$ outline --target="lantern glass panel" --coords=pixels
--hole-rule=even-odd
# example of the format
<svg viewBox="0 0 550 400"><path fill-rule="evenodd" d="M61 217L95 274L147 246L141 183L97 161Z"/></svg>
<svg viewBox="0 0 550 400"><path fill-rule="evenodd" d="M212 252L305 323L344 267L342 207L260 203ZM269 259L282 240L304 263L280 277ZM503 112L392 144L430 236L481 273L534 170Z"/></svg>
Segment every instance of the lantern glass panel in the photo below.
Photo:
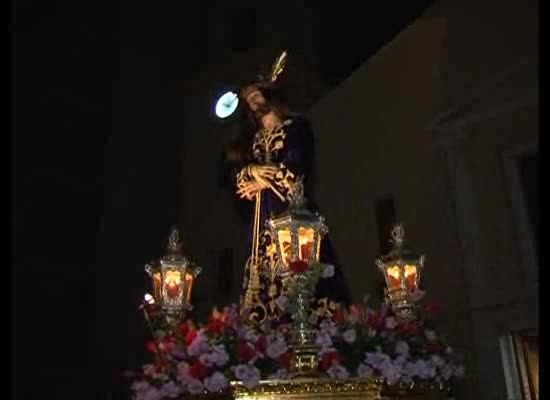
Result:
<svg viewBox="0 0 550 400"><path fill-rule="evenodd" d="M192 274L188 273L185 276L185 281L183 289L184 291L184 298L186 303L189 304L190 302L190 298L193 284L194 280L194 276Z"/></svg>
<svg viewBox="0 0 550 400"><path fill-rule="evenodd" d="M292 259L292 250L291 231L287 229L282 229L278 231L278 238L280 249L280 253L283 259L283 264L288 265Z"/></svg>
<svg viewBox="0 0 550 400"><path fill-rule="evenodd" d="M162 287L162 282L161 273L156 271L153 275L153 282L154 298L158 300L159 299L161 299Z"/></svg>
<svg viewBox="0 0 550 400"><path fill-rule="evenodd" d="M387 269L388 282L389 282L390 289L396 289L401 287L401 270L399 266L398 265L394 265L394 266Z"/></svg>
<svg viewBox="0 0 550 400"><path fill-rule="evenodd" d="M312 257L315 232L313 228L309 227L301 227L298 229L299 247L299 253L300 251L299 258L302 260L308 260Z"/></svg>
<svg viewBox="0 0 550 400"><path fill-rule="evenodd" d="M414 265L406 265L404 269L405 282L406 284L407 289L413 290L416 289L417 285L417 267Z"/></svg>
<svg viewBox="0 0 550 400"><path fill-rule="evenodd" d="M169 298L175 298L179 296L181 289L181 272L177 270L169 270L165 272L165 282L166 292Z"/></svg>

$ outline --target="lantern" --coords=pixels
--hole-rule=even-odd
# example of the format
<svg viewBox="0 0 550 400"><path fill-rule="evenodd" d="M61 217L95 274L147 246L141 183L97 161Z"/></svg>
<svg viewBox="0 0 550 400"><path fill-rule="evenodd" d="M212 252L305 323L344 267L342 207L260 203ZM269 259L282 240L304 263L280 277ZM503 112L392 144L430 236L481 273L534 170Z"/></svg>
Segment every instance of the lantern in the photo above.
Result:
<svg viewBox="0 0 550 400"><path fill-rule="evenodd" d="M281 215L267 220L266 224L270 231L275 245L279 261L278 266L279 272L283 277L289 273L289 264L294 261L300 260L310 263L315 263L319 261L320 253L320 247L322 239L328 231L324 221L324 218L317 213L312 213L304 207L305 201L303 194L303 186L302 179L299 179L289 192L289 208Z"/></svg>
<svg viewBox="0 0 550 400"><path fill-rule="evenodd" d="M418 255L404 248L403 247L405 232L402 225L396 225L392 230L392 240L394 247L388 254L376 260L377 265L384 275L386 284L386 300L391 306L398 318L402 320L411 320L415 318L415 304L423 292L419 290L420 281L425 259L424 255Z"/></svg>
<svg viewBox="0 0 550 400"><path fill-rule="evenodd" d="M158 262L153 265L146 265L145 269L153 281L154 299L160 306L168 321L177 321L181 315L192 308L190 301L192 288L194 280L200 272L200 267L194 266L190 262L182 253L181 235L176 227L172 227L168 242L167 252Z"/></svg>

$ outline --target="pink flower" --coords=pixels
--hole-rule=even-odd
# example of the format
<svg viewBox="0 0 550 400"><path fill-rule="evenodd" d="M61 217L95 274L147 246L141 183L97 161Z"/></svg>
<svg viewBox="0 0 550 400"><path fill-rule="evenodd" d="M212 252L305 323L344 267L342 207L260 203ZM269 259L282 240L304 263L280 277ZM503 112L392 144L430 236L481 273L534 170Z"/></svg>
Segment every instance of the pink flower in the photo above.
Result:
<svg viewBox="0 0 550 400"><path fill-rule="evenodd" d="M217 392L221 391L227 387L228 387L228 382L225 376L220 372L216 371L209 377L205 379L204 385L209 392Z"/></svg>
<svg viewBox="0 0 550 400"><path fill-rule="evenodd" d="M181 394L182 390L180 386L176 384L172 381L171 381L167 383L166 383L161 386L160 391L161 397L176 398Z"/></svg>
<svg viewBox="0 0 550 400"><path fill-rule="evenodd" d="M187 390L192 394L200 394L204 392L204 386L200 380L195 379L191 379L187 384Z"/></svg>
<svg viewBox="0 0 550 400"><path fill-rule="evenodd" d="M315 343L323 349L324 349L328 348L332 346L332 340L329 334L325 332L319 332L317 335Z"/></svg>
<svg viewBox="0 0 550 400"><path fill-rule="evenodd" d="M391 330L393 330L398 324L394 317L387 317L385 321L385 325L386 329Z"/></svg>
<svg viewBox="0 0 550 400"><path fill-rule="evenodd" d="M355 329L347 329L342 335L343 340L347 343L349 344L353 344L356 340L357 336L357 333Z"/></svg>
<svg viewBox="0 0 550 400"><path fill-rule="evenodd" d="M329 368L327 369L327 373L331 378L340 379L345 379L349 377L349 373L346 368L338 364L334 364Z"/></svg>
<svg viewBox="0 0 550 400"><path fill-rule="evenodd" d="M380 371L382 375L386 380L389 385L392 385L397 382L400 378L402 374L402 369L397 365L391 362L388 362L383 364Z"/></svg>
<svg viewBox="0 0 550 400"><path fill-rule="evenodd" d="M131 390L138 392L145 391L151 386L147 381L134 381L131 386Z"/></svg>
<svg viewBox="0 0 550 400"><path fill-rule="evenodd" d="M187 362L181 361L177 366L177 371L180 378L183 382L188 382L191 378L189 372L189 365Z"/></svg>
<svg viewBox="0 0 550 400"><path fill-rule="evenodd" d="M258 369L252 366L246 364L242 364L234 367L234 373L236 378L242 381L243 385L248 388L253 388L259 384L260 377L260 373Z"/></svg>
<svg viewBox="0 0 550 400"><path fill-rule="evenodd" d="M266 349L266 355L271 358L273 359L277 359L288 350L288 347L286 343L283 338L279 337L270 342Z"/></svg>
<svg viewBox="0 0 550 400"><path fill-rule="evenodd" d="M357 376L362 378L371 376L374 374L374 370L370 367L367 365L363 363L361 363L358 368L357 371Z"/></svg>
<svg viewBox="0 0 550 400"><path fill-rule="evenodd" d="M136 393L135 400L161 400L162 396L161 392L155 387L154 386L150 386L149 388L144 391L138 392Z"/></svg>
<svg viewBox="0 0 550 400"><path fill-rule="evenodd" d="M334 322L328 319L324 319L320 324L319 327L321 331L321 332L329 334L331 336L336 336L338 332L338 330Z"/></svg>
<svg viewBox="0 0 550 400"><path fill-rule="evenodd" d="M187 351L190 356L194 357L199 356L204 353L208 351L210 346L209 347L208 339L201 330L194 338L188 347Z"/></svg>

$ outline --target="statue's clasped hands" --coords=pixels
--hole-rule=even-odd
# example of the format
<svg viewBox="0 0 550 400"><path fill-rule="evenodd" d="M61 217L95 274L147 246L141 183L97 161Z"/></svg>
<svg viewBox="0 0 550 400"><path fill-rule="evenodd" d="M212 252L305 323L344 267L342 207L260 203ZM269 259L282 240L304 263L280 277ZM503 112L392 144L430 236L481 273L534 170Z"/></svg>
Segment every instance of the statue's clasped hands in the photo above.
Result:
<svg viewBox="0 0 550 400"><path fill-rule="evenodd" d="M279 169L274 165L266 165L252 164L247 167L248 175L250 179L240 183L236 194L241 198L252 200L256 195L260 191L267 188L273 188L271 183Z"/></svg>

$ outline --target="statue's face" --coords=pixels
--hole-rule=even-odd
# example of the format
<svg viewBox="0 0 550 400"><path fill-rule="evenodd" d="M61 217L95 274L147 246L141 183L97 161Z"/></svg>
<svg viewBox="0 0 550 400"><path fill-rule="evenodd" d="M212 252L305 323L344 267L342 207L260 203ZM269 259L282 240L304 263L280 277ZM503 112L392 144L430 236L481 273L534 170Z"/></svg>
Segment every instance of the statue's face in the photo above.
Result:
<svg viewBox="0 0 550 400"><path fill-rule="evenodd" d="M268 103L267 102L262 93L258 90L254 90L253 92L249 94L246 98L246 101L250 109L254 112L258 111L261 107L266 105Z"/></svg>

